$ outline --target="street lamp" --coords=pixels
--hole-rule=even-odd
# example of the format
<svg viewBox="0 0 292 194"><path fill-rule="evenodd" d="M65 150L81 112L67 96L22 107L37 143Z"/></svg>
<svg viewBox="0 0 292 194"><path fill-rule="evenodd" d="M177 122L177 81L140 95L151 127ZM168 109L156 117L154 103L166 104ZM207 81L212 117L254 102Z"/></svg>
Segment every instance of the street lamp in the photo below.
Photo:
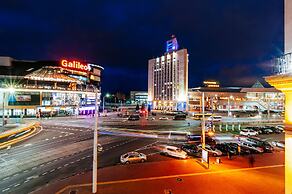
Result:
<svg viewBox="0 0 292 194"><path fill-rule="evenodd" d="M93 142L94 140L93 147L93 174L92 193L97 193L97 153L98 137L98 133L97 129L98 121L98 89L95 89L95 118L94 131L94 135Z"/></svg>
<svg viewBox="0 0 292 194"><path fill-rule="evenodd" d="M202 133L202 147L204 150L205 146L205 98L204 100L205 96L205 94L206 93L202 92L202 104L201 102L202 106L202 123L201 121L202 125L201 123Z"/></svg>
<svg viewBox="0 0 292 194"><path fill-rule="evenodd" d="M2 108L3 111L2 116L2 128L5 124L5 102L6 98L5 91L9 91L10 94L13 94L15 91L14 87L10 86L12 87L7 88L9 89L3 90Z"/></svg>
<svg viewBox="0 0 292 194"><path fill-rule="evenodd" d="M108 93L104 96L103 97L103 113L104 115L105 105L105 96L106 98L110 97L110 94Z"/></svg>

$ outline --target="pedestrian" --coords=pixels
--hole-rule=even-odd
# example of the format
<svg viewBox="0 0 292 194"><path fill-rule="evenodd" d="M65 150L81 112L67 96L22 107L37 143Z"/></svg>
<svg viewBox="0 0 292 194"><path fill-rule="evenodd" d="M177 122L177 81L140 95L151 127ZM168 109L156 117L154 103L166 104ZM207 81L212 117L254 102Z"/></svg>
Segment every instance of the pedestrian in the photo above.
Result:
<svg viewBox="0 0 292 194"><path fill-rule="evenodd" d="M241 152L241 148L239 144L238 147L238 153L240 157Z"/></svg>
<svg viewBox="0 0 292 194"><path fill-rule="evenodd" d="M254 167L255 159L252 153L249 157L249 167Z"/></svg>

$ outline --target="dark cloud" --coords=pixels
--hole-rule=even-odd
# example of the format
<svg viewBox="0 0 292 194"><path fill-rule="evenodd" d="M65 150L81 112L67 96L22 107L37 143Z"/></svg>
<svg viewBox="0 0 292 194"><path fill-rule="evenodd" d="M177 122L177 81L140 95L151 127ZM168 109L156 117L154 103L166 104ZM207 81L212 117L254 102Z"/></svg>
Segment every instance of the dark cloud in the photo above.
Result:
<svg viewBox="0 0 292 194"><path fill-rule="evenodd" d="M203 80L208 78L217 79L226 85L236 84L241 85L249 84L247 80L255 79L269 73L266 67L262 64L283 52L283 0L226 0L222 1L214 0L182 0L178 1L172 0L144 0L136 1L128 0L120 1L116 0L102 1L79 0L67 1L36 1L30 0L22 1L12 0L0 2L0 55L6 55L21 59L59 59L63 57L77 58L94 62L103 65L105 69L103 83L103 89L107 91L122 90L147 90L147 67L148 59L154 57L163 55L165 47L164 43L173 33L177 36L180 46L188 49L190 55L189 74L189 86L193 87L201 84Z"/></svg>

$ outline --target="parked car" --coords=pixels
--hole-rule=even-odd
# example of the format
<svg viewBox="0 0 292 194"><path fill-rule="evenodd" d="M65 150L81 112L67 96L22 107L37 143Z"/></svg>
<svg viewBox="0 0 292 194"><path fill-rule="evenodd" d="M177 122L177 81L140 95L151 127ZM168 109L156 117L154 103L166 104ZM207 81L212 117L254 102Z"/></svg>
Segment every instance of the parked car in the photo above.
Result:
<svg viewBox="0 0 292 194"><path fill-rule="evenodd" d="M155 120L155 117L147 117L147 120Z"/></svg>
<svg viewBox="0 0 292 194"><path fill-rule="evenodd" d="M145 162L147 159L146 155L142 153L134 152L128 152L128 153L121 155L120 160L122 164L127 164L141 162Z"/></svg>
<svg viewBox="0 0 292 194"><path fill-rule="evenodd" d="M266 127L261 128L261 133L264 134L271 134L275 132L273 131L272 128L266 126Z"/></svg>
<svg viewBox="0 0 292 194"><path fill-rule="evenodd" d="M158 119L160 120L168 120L168 117L163 116Z"/></svg>
<svg viewBox="0 0 292 194"><path fill-rule="evenodd" d="M222 154L223 153L219 150L210 146L211 145L206 144L205 147L205 148L211 155L216 156L221 156ZM198 149L201 150L202 149L202 145L200 145L202 144L198 145Z"/></svg>
<svg viewBox="0 0 292 194"><path fill-rule="evenodd" d="M216 143L215 148L219 150L223 153L225 154L229 153L234 155L237 154L237 149L235 147L231 146L227 143L220 143L222 144L217 144Z"/></svg>
<svg viewBox="0 0 292 194"><path fill-rule="evenodd" d="M170 146L166 145L168 146L163 146L163 150L162 148L161 153L168 156L172 156L178 158L186 159L188 155L187 154L186 152L177 147L173 146Z"/></svg>
<svg viewBox="0 0 292 194"><path fill-rule="evenodd" d="M199 156L198 153L199 150L198 149L196 145L192 144L186 144L184 145L180 148L188 154L188 155L193 156Z"/></svg>
<svg viewBox="0 0 292 194"><path fill-rule="evenodd" d="M251 151L259 153L263 153L264 151L264 149L260 147L258 147L252 144L245 142L241 142L240 146L247 148L249 148Z"/></svg>
<svg viewBox="0 0 292 194"><path fill-rule="evenodd" d="M285 142L283 141L274 141L270 143L272 144L272 145L276 147L283 148L284 150L285 146Z"/></svg>
<svg viewBox="0 0 292 194"><path fill-rule="evenodd" d="M137 114L133 115L130 115L128 119L130 121L135 121L140 120L140 116Z"/></svg>
<svg viewBox="0 0 292 194"><path fill-rule="evenodd" d="M258 132L257 132L252 129L243 129L240 131L240 135L247 136L254 136L258 135Z"/></svg>

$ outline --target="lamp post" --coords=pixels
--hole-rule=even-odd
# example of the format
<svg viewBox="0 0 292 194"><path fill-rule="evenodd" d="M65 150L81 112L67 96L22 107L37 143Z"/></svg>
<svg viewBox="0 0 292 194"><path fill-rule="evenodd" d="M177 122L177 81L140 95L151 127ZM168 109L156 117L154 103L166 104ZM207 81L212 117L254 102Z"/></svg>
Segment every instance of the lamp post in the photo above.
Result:
<svg viewBox="0 0 292 194"><path fill-rule="evenodd" d="M5 92L3 89L3 93L2 98L3 96L2 103L2 127L4 127L5 123L4 125L5 119Z"/></svg>
<svg viewBox="0 0 292 194"><path fill-rule="evenodd" d="M94 140L93 147L93 174L92 193L97 193L97 160L97 154L98 136L97 126L98 124L98 91L96 88L95 95L95 116L94 133L94 137L93 142Z"/></svg>
<svg viewBox="0 0 292 194"><path fill-rule="evenodd" d="M3 112L2 117L2 128L5 124L5 102L6 98L5 91L4 89L3 92L3 97L2 108ZM15 90L13 87L9 87L8 89L5 89L8 90L10 94L13 94Z"/></svg>
<svg viewBox="0 0 292 194"><path fill-rule="evenodd" d="M110 97L110 94L107 93L104 97L103 95L103 113L104 115L105 105L105 96L106 98Z"/></svg>
<svg viewBox="0 0 292 194"><path fill-rule="evenodd" d="M204 150L205 146L205 98L204 100L205 96L204 92L202 92L202 123L201 121L202 125L202 147Z"/></svg>

